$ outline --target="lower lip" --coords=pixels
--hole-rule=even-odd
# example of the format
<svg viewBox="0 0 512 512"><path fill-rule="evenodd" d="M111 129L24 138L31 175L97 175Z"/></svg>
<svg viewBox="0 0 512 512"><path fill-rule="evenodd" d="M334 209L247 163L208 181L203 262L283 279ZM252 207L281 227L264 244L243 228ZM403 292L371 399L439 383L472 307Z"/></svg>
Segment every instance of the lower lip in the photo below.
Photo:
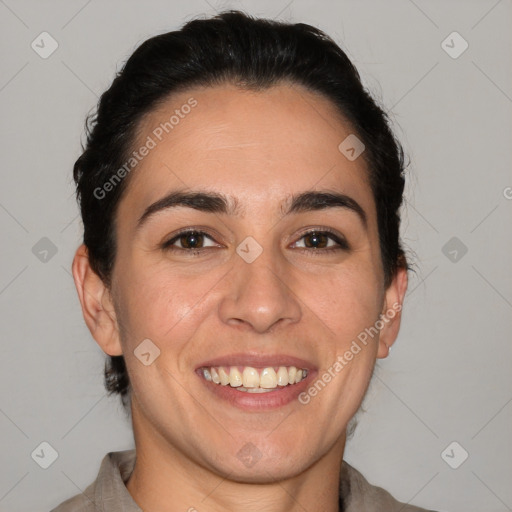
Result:
<svg viewBox="0 0 512 512"><path fill-rule="evenodd" d="M308 374L305 379L296 384L286 386L272 391L261 393L251 393L238 391L229 385L223 385L208 381L200 374L200 369L196 373L206 387L217 397L229 403L234 406L244 410L259 411L274 409L284 406L298 399L298 396L307 389L317 371L308 370Z"/></svg>

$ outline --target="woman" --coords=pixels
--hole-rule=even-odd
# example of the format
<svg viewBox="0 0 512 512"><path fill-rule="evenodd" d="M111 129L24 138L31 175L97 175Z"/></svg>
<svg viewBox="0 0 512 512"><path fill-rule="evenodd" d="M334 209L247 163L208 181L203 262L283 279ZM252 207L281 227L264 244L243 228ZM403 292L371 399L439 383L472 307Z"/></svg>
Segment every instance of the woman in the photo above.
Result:
<svg viewBox="0 0 512 512"><path fill-rule="evenodd" d="M398 334L409 268L399 240L399 213L404 185L402 149L390 130L384 113L362 87L357 71L342 50L321 31L305 24L283 24L230 11L211 19L190 21L180 30L151 38L138 48L100 100L97 116L91 123L85 148L73 171L84 225L84 240L73 260L73 274L87 325L108 359L105 372L107 390L120 394L132 417L135 450L106 454L96 481L84 492L53 510L164 511L264 510L269 511L424 511L397 501L382 489L371 485L343 459L347 431L369 385L376 359L386 357Z"/></svg>

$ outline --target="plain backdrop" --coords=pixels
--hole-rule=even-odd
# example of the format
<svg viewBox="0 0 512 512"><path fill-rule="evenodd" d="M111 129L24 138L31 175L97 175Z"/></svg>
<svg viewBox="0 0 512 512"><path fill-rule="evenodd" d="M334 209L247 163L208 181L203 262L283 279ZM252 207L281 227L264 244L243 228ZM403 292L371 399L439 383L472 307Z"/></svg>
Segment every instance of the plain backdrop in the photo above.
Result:
<svg viewBox="0 0 512 512"><path fill-rule="evenodd" d="M371 93L387 108L410 161L401 235L415 266L406 299L401 332L389 358L379 362L353 438L349 442L344 457L372 483L386 488L399 500L442 511L493 512L512 510L512 375L511 369L512 285L512 208L511 137L512 113L511 0L450 1L402 0L383 1L279 0L217 2L213 0L164 1L4 0L0 2L1 53L0 102L1 111L0 266L1 355L0 360L0 511L41 512L74 495L91 483L106 452L133 448L132 430L116 397L107 398L103 386L103 355L85 325L70 270L74 252L81 242L82 226L73 192L72 165L79 155L85 117L131 52L147 37L178 28L189 19L233 7L255 15L316 25L332 36L354 61ZM59 455L47 470L39 466L34 455L46 441ZM44 37L46 52L53 44L44 31L59 45L46 59L30 45Z"/></svg>

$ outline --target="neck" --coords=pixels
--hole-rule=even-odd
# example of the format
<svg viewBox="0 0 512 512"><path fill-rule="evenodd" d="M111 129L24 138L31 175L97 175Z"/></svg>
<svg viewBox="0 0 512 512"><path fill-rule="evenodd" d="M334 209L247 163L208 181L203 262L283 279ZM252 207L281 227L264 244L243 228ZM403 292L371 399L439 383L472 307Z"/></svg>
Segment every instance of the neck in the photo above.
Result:
<svg viewBox="0 0 512 512"><path fill-rule="evenodd" d="M259 512L263 510L275 512L302 512L306 510L322 510L326 512L339 512L339 481L345 443L345 432L332 448L309 467L298 474L288 478L280 478L277 474L263 482L239 482L232 473L223 475L195 462L157 433L154 428L145 428L143 417L132 407L133 424L137 458L133 471L126 485L128 491L140 508L146 511L175 512L201 512L205 510L212 512L243 510L249 512Z"/></svg>

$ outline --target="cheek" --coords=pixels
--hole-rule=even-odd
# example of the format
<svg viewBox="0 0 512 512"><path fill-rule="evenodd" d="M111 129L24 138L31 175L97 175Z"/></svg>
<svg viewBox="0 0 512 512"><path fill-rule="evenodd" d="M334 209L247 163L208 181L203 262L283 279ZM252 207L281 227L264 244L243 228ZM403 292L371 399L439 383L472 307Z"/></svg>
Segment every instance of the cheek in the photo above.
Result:
<svg viewBox="0 0 512 512"><path fill-rule="evenodd" d="M124 270L120 288L120 308L123 324L127 327L123 341L131 350L144 339L149 338L158 346L167 350L172 347L173 352L179 351L193 335L215 296L215 288L222 278L223 272L207 272L195 277L186 276L178 269L172 269L160 264L152 264L145 261Z"/></svg>
<svg viewBox="0 0 512 512"><path fill-rule="evenodd" d="M355 337L368 326L374 324L378 318L380 312L383 295L376 275L371 272L362 272L358 269L347 266L335 273L331 273L321 278L303 280L302 289L308 291L304 302L320 316L334 333L343 335L343 339Z"/></svg>

